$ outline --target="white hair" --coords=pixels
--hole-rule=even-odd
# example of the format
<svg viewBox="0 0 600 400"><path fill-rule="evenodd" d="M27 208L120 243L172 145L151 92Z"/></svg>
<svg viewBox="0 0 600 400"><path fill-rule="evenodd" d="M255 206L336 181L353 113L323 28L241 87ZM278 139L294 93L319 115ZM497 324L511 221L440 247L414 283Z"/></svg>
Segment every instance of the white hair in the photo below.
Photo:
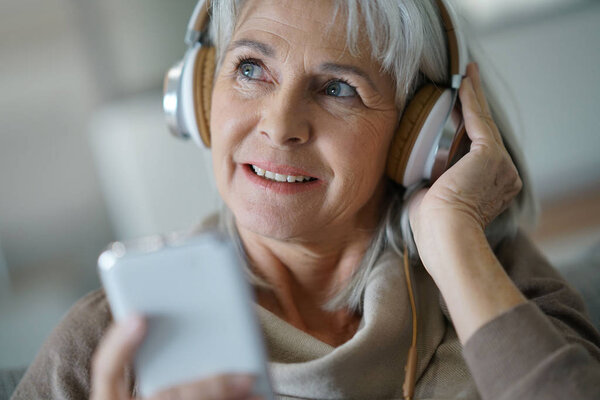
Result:
<svg viewBox="0 0 600 400"><path fill-rule="evenodd" d="M336 9L332 21L339 12L346 17L348 50L355 55L362 55L359 46L360 38L366 37L370 44L371 53L363 56L372 57L380 63L382 70L391 75L396 86L396 105L401 112L419 87L430 82L449 87L447 43L445 33L435 0L335 0ZM328 310L346 308L356 311L361 311L363 297L368 278L384 251L391 250L401 256L406 242L412 265L420 262L409 224L407 203L410 197L424 185L419 183L407 189L390 182L387 207L384 211L379 226L361 263L355 270L349 282L337 290L323 307ZM485 87L493 117L502 135L504 143L516 166L523 183L522 189L507 210L488 225L485 232L491 247L495 248L504 238L514 235L522 218L531 226L535 223L537 209L527 171L513 131L491 87ZM244 0L212 0L210 38L217 51L217 70L221 63L227 46L231 39ZM225 208L221 216L227 227L237 240L240 250L243 251L230 211ZM265 287L269 285L248 268L247 273L254 284ZM482 63L479 59L470 46L470 59Z"/></svg>

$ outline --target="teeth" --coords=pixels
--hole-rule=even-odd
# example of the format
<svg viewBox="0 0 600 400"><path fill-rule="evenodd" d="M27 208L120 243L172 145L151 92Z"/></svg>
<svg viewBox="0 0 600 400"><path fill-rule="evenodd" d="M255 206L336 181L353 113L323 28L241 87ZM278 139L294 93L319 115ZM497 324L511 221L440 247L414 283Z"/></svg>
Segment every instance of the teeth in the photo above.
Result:
<svg viewBox="0 0 600 400"><path fill-rule="evenodd" d="M277 174L275 174L275 180L279 182L286 182L286 180L287 180L285 175Z"/></svg>
<svg viewBox="0 0 600 400"><path fill-rule="evenodd" d="M277 181L278 182L286 182L291 183L298 182L302 182L311 180L313 178L306 176L296 176L280 174L265 170L253 165L252 164L252 168L257 175L264 177L268 179Z"/></svg>

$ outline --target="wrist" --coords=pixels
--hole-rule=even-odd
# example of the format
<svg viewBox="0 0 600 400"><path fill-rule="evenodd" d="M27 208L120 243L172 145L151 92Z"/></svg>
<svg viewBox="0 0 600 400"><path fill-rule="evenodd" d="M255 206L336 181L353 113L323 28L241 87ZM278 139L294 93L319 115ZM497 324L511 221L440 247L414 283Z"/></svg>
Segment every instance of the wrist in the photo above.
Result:
<svg viewBox="0 0 600 400"><path fill-rule="evenodd" d="M420 207L418 211L410 214L410 221L413 232L418 231L423 231L425 232L440 229L449 231L454 230L458 232L462 230L472 233L484 232L485 228L476 217L470 213L453 209L445 209Z"/></svg>
<svg viewBox="0 0 600 400"><path fill-rule="evenodd" d="M480 259L482 253L492 252L483 229L471 219L458 215L435 213L430 213L427 218L411 220L411 228L413 232L413 237L421 259L426 268L435 280L442 279L441 275L455 267L465 266L464 262L468 262L467 258ZM452 260L460 260L460 262L449 262Z"/></svg>
<svg viewBox="0 0 600 400"><path fill-rule="evenodd" d="M463 344L479 327L511 308L526 301L524 297L512 281L497 258L488 242L483 229L460 218L448 217L431 218L430 222L418 226L418 232L414 235L421 260L437 286L445 300L460 340Z"/></svg>

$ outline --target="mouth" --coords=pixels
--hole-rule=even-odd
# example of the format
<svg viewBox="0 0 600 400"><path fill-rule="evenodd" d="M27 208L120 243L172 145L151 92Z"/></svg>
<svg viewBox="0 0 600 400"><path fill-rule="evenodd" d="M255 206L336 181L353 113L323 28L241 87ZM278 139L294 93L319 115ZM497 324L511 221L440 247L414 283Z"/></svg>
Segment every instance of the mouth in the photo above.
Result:
<svg viewBox="0 0 600 400"><path fill-rule="evenodd" d="M282 174L270 171L256 166L251 164L247 164L247 166L251 172L260 177L264 179L276 182L284 183L297 184L301 184L315 181L318 179L313 177L302 175L290 175Z"/></svg>

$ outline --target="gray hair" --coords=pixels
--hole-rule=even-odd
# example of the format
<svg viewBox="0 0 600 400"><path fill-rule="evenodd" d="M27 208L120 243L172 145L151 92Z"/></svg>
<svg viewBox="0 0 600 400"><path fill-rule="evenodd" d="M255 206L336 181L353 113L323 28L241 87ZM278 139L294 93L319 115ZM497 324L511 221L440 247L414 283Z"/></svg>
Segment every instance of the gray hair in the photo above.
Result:
<svg viewBox="0 0 600 400"><path fill-rule="evenodd" d="M371 0L334 0L336 5L336 15L340 12L347 17L347 49L354 55L360 55L359 39L366 36L370 44L372 57L380 63L382 70L391 75L396 85L396 103L400 112L421 85L427 82L448 86L448 60L446 38L438 8L434 0L375 1ZM400 257L406 244L412 265L417 265L420 261L409 223L407 203L411 196L424 186L421 182L407 189L389 182L388 203L371 243L361 263L355 270L349 282L337 290L323 306L327 311L345 308L356 311L361 311L364 292L370 274L385 251L393 251ZM486 227L486 236L493 249L504 239L514 235L522 217L529 226L535 223L537 208L531 188L529 177L513 131L491 87L485 87L492 114L501 133L505 145L515 164L523 182L523 188L507 209ZM234 30L236 21L245 0L213 0L209 35L216 48L218 69ZM236 231L231 212L224 207L222 218L227 230L237 239L238 246L243 253L243 248ZM251 271L249 266L246 273L255 285L268 287L267 283ZM481 64L481 60L470 47L470 59Z"/></svg>

